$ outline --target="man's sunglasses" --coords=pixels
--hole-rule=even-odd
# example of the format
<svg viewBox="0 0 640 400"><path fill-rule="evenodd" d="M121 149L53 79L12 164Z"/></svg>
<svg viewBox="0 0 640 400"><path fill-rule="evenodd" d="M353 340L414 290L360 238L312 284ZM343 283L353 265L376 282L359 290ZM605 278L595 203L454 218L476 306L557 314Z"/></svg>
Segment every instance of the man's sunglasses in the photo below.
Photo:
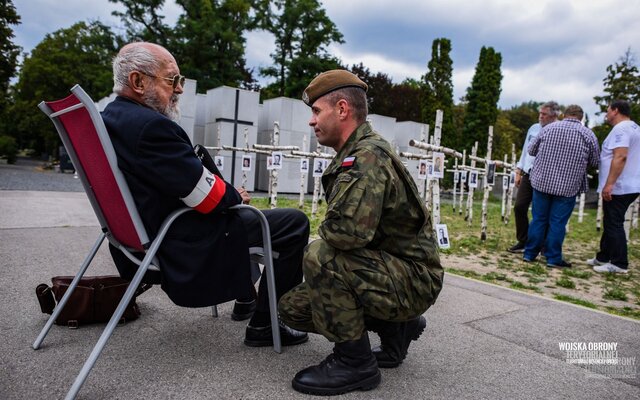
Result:
<svg viewBox="0 0 640 400"><path fill-rule="evenodd" d="M177 88L178 84L183 87L186 79L186 77L182 75L177 74L170 78L168 77L162 77L149 74L143 72L143 74L153 78L157 78L166 80L167 81L171 82L173 89Z"/></svg>

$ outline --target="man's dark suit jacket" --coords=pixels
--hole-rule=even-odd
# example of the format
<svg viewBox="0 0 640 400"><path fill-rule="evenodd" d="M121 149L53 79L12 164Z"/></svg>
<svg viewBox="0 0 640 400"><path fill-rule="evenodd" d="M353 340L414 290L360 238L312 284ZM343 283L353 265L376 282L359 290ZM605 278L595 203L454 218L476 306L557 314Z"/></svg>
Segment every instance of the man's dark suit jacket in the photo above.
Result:
<svg viewBox="0 0 640 400"><path fill-rule="evenodd" d="M251 288L247 236L242 222L235 212L224 210L242 201L239 193L228 183L219 186L225 193L215 208L206 214L196 211L191 211L179 217L169 230L158 255L161 272L161 286L173 302L181 306L192 307L210 306L238 298L249 297ZM103 110L102 116L117 154L118 164L124 175L129 186L144 224L150 237L155 237L164 218L173 211L186 206L182 199L192 193L206 171L194 151L188 136L179 125L156 111L123 97L118 97ZM120 252L112 248L111 253L122 276L130 279L137 268Z"/></svg>

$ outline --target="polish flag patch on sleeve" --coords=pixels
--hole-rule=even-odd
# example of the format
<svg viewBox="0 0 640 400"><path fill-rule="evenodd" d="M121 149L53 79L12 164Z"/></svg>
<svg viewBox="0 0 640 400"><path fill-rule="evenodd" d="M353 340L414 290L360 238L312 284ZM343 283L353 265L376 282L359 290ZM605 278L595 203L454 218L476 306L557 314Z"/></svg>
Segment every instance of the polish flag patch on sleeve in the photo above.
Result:
<svg viewBox="0 0 640 400"><path fill-rule="evenodd" d="M341 167L345 168L349 168L353 166L355 164L356 158L355 156L351 156L344 158L342 162Z"/></svg>
<svg viewBox="0 0 640 400"><path fill-rule="evenodd" d="M203 167L202 175L191 192L185 197L181 199L186 205L204 214L208 213L215 209L223 197L226 191L226 186L224 181L220 178L216 176L207 169Z"/></svg>

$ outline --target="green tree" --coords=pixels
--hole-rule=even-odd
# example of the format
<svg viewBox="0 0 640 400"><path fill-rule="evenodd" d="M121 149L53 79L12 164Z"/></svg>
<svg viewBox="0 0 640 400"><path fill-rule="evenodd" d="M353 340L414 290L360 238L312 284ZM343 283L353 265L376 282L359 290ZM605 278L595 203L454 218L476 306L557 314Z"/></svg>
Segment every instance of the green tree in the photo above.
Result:
<svg viewBox="0 0 640 400"><path fill-rule="evenodd" d="M375 74L372 73L369 68L365 67L363 63L353 65L349 70L368 85L367 95L369 111L370 114L376 114L388 116L393 116L391 112L393 106L390 100L389 94L393 86L393 83L390 77L386 74L379 72Z"/></svg>
<svg viewBox="0 0 640 400"><path fill-rule="evenodd" d="M452 115L453 113L453 124L454 128L453 128L455 132L462 132L464 127L464 122L466 114L466 102L461 102L453 106ZM456 149L461 152L465 149L461 143ZM468 153L471 151L471 147L467 148Z"/></svg>
<svg viewBox="0 0 640 400"><path fill-rule="evenodd" d="M605 95L601 96L595 96L594 99L600 109L601 113L606 112L608 106L612 101L620 99L629 101L631 105L631 116L636 121L640 121L640 73L635 61L634 55L629 48L619 59L616 63L607 67L607 76L603 79Z"/></svg>
<svg viewBox="0 0 640 400"><path fill-rule="evenodd" d="M422 90L420 81L408 78L401 83L393 85L389 94L392 109L390 115L396 118L398 122L403 121L415 121L417 122L421 120L421 114L420 101Z"/></svg>
<svg viewBox="0 0 640 400"><path fill-rule="evenodd" d="M10 25L16 25L20 24L20 17L17 13L14 5L11 0L1 2L0 7L0 88L1 92L0 99L0 105L3 105L8 95L8 91L10 80L15 74L18 64L18 57L22 48L14 44L12 40L15 36Z"/></svg>
<svg viewBox="0 0 640 400"><path fill-rule="evenodd" d="M500 96L502 75L500 70L501 64L501 54L497 52L491 47L486 47L482 46L479 59L471 85L467 90L466 98L467 104L463 130L461 140L461 148L470 149L475 141L481 143L486 140L489 125L495 124L498 113L498 109L497 104Z"/></svg>
<svg viewBox="0 0 640 400"><path fill-rule="evenodd" d="M530 102L524 102L518 106L514 106L507 110L500 111L500 115L504 115L514 127L518 130L518 134L514 138L514 143L516 147L516 153L520 152L524 143L528 129L534 124L538 122L538 109L542 102L528 101Z"/></svg>
<svg viewBox="0 0 640 400"><path fill-rule="evenodd" d="M126 29L126 39L128 42L133 41L150 41L162 45L167 48L170 48L170 42L173 37L173 33L171 28L163 22L164 16L159 14L164 4L165 0L108 0L112 3L124 5L125 12L113 11L112 15L120 17L123 22Z"/></svg>
<svg viewBox="0 0 640 400"><path fill-rule="evenodd" d="M309 81L321 72L340 67L339 61L328 53L327 48L331 43L343 43L343 37L335 25L326 14L318 0L274 0L272 11L265 20L262 27L274 35L276 48L271 55L274 64L267 68L263 68L260 72L262 76L275 78L275 82L264 88L263 95L267 98L282 96L294 98L299 98Z"/></svg>
<svg viewBox="0 0 640 400"><path fill-rule="evenodd" d="M512 143L516 143L516 152L520 151L517 146L517 142L522 135L522 131L512 123L505 112L500 112L494 125L494 131L492 151L492 159L497 159L502 160L504 155L507 154L508 158L508 162L511 162L511 157ZM485 147L486 149L486 143L484 143Z"/></svg>
<svg viewBox="0 0 640 400"><path fill-rule="evenodd" d="M420 82L412 79L407 79L400 84L394 84L392 80L387 74L379 72L374 74L362 63L352 65L349 70L356 75L367 84L368 88L367 94L369 110L369 114L377 114L391 117L395 117L399 121L420 121L420 97L421 93Z"/></svg>
<svg viewBox="0 0 640 400"><path fill-rule="evenodd" d="M18 150L16 140L12 137L5 135L0 135L0 157L5 157L8 164L15 164Z"/></svg>
<svg viewBox="0 0 640 400"><path fill-rule="evenodd" d="M247 88L251 88L255 81L250 70L246 68L245 51L246 42L243 33L252 27L250 12L252 8L252 2L245 0L177 0L178 4L183 7L184 13L179 17L175 31L175 40L169 47L177 58L183 74L198 81L198 89L202 92L223 85Z"/></svg>
<svg viewBox="0 0 640 400"><path fill-rule="evenodd" d="M70 87L79 83L93 99L97 100L111 93L113 84L111 64L119 46L118 39L108 27L98 22L79 22L68 28L62 29L47 35L24 60L15 89L15 102L11 111L14 123L13 129L18 139L19 146L32 148L39 152L45 152L49 154L56 154L59 140L51 122L37 108L37 104L44 100L53 100L68 96Z"/></svg>
<svg viewBox="0 0 640 400"><path fill-rule="evenodd" d="M442 134L442 145L449 147L457 147L459 144L459 137L454 130L453 117L453 104L452 61L450 57L451 47L451 40L444 38L438 38L433 41L431 59L427 65L428 71L423 77L423 81L421 103L421 121L430 125L431 128L435 127L435 116L438 109L443 111Z"/></svg>
<svg viewBox="0 0 640 400"><path fill-rule="evenodd" d="M11 0L3 1L0 5L0 111L0 139L3 144L4 151L9 155L11 149L15 149L15 140L7 136L12 134L11 123L13 119L8 111L12 101L9 91L10 80L15 75L18 64L18 57L21 51L21 47L16 45L12 41L14 34L11 25L15 25L20 24L20 16L17 14L16 9Z"/></svg>

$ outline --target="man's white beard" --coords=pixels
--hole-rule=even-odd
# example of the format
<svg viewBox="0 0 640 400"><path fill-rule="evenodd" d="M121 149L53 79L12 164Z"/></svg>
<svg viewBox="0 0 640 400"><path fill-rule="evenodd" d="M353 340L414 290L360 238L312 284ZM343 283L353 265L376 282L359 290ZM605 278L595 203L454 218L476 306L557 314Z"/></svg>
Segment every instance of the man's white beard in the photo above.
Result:
<svg viewBox="0 0 640 400"><path fill-rule="evenodd" d="M144 104L160 113L164 115L175 122L179 122L181 115L180 109L178 104L179 98L179 94L173 93L169 102L164 108L160 103L157 98L155 89L144 93L143 98Z"/></svg>
<svg viewBox="0 0 640 400"><path fill-rule="evenodd" d="M169 103L161 113L165 115L171 120L176 122L180 121L180 107L178 104L178 96L180 95L175 94L171 96L171 100ZM174 95L176 98L174 104L173 97Z"/></svg>

